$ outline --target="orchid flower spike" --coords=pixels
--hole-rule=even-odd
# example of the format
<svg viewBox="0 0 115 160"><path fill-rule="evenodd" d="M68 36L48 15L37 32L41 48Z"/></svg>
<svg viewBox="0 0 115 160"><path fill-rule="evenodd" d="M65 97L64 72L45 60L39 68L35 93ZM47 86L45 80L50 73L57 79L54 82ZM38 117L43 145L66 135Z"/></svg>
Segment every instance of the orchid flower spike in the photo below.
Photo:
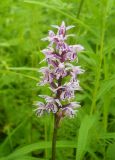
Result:
<svg viewBox="0 0 115 160"><path fill-rule="evenodd" d="M48 66L46 67L42 67L39 71L44 75L41 77L41 81L38 84L42 86L48 84L53 96L51 97L47 95L38 95L45 101L43 102L39 102L41 101L36 102L37 109L36 107L35 111L38 116L44 115L42 114L47 113L51 113L56 114L61 116L61 118L66 116L71 118L72 117L77 113L78 109L80 106L79 102L75 102L74 100L75 94L78 90L82 90L79 84L78 75L84 73L84 71L80 66L76 65L76 66L71 63L74 61L79 62L77 61L78 57L78 53L84 50L83 46L79 44L72 45L68 45L66 41L70 36L73 36L73 34L67 35L67 31L75 26L71 25L72 26L66 26L65 22L63 21L60 26L56 25L52 25L52 27L56 28L58 32L54 33L55 32L50 30L47 37L42 39L42 40L49 41L49 46L42 50L43 55L44 53L45 59L42 61L47 61Z"/></svg>

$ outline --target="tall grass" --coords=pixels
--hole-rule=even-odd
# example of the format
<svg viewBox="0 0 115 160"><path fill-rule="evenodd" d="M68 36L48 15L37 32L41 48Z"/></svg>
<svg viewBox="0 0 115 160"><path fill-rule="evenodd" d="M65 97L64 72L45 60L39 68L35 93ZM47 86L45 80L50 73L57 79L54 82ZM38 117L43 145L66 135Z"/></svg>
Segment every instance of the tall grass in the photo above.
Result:
<svg viewBox="0 0 115 160"><path fill-rule="evenodd" d="M64 119L58 132L57 151L57 160L84 160L114 160L115 158L114 152L115 148L115 68L114 62L115 42L115 32L114 28L115 24L114 20L115 12L114 8L115 4L115 0L83 0L46 0L42 1L38 0L5 0L0 2L0 24L0 76L0 135L0 160L22 160L51 159L51 144L53 123L53 119L49 116L45 116L41 118L37 118L33 113L33 102L38 99L37 95L42 93L42 87L36 87L36 84L39 80L39 75L38 71L40 67L45 65L45 63L38 63L43 59L43 55L39 52L48 44L44 44L41 40L41 38L46 36L51 24L60 24L63 19L68 24L73 24L76 26L73 30L76 35L74 39L69 41L71 44L78 43L85 45L85 51L79 55L79 63L86 70L85 74L79 77L83 91L76 96L76 100L81 102L82 106L77 116L73 119ZM43 92L49 93L48 88Z"/></svg>

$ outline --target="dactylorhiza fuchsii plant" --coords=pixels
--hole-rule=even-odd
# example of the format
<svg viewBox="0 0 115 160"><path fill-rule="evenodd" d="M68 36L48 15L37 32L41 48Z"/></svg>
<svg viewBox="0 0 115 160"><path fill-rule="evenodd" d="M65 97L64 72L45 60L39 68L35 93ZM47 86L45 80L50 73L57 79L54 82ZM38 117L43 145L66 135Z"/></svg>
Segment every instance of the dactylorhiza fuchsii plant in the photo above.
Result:
<svg viewBox="0 0 115 160"><path fill-rule="evenodd" d="M54 129L52 143L52 160L55 160L56 140L57 132L57 127L58 129L60 119L64 118L65 117L74 117L80 106L79 102L77 102L73 101L75 96L75 92L79 90L81 90L81 88L79 84L79 80L77 78L78 75L83 73L84 71L80 66L71 64L75 61L76 63L78 63L78 53L82 51L84 48L83 46L79 44L75 45L67 45L66 41L68 37L73 36L72 34L68 35L65 33L70 29L74 27L75 26L68 26L66 27L64 22L62 22L61 26L53 25L51 26L58 30L56 35L53 31L50 30L49 33L48 37L41 39L44 41L49 41L49 46L48 44L47 48L43 49L42 52L45 56L45 59L42 61L47 61L48 65L47 67L43 67L39 70L41 71L43 75L42 79L38 85L44 86L44 85L48 84L52 94L52 96L46 95L38 95L45 100L45 103L39 101L35 103L37 107L35 110L37 115L40 116L44 114L44 113L48 113L52 112L54 116ZM64 82L67 81L68 79L68 82Z"/></svg>

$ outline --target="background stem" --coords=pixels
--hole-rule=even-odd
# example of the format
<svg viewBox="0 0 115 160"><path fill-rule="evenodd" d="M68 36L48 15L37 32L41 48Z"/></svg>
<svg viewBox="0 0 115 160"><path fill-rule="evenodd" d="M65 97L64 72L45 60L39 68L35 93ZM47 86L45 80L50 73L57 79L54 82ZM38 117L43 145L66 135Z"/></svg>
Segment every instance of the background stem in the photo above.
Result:
<svg viewBox="0 0 115 160"><path fill-rule="evenodd" d="M77 18L79 18L81 11L81 10L83 6L84 0L81 0L79 6L77 14Z"/></svg>

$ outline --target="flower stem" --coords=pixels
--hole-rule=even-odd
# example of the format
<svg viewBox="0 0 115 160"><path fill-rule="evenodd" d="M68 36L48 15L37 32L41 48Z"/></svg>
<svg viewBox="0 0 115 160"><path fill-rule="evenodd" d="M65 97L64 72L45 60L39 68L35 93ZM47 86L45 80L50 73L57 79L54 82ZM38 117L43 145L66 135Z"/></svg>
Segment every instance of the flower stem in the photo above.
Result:
<svg viewBox="0 0 115 160"><path fill-rule="evenodd" d="M53 132L52 145L52 156L51 160L55 160L56 158L56 144L57 132L60 118L59 118L57 114L55 114L54 117L54 128Z"/></svg>

